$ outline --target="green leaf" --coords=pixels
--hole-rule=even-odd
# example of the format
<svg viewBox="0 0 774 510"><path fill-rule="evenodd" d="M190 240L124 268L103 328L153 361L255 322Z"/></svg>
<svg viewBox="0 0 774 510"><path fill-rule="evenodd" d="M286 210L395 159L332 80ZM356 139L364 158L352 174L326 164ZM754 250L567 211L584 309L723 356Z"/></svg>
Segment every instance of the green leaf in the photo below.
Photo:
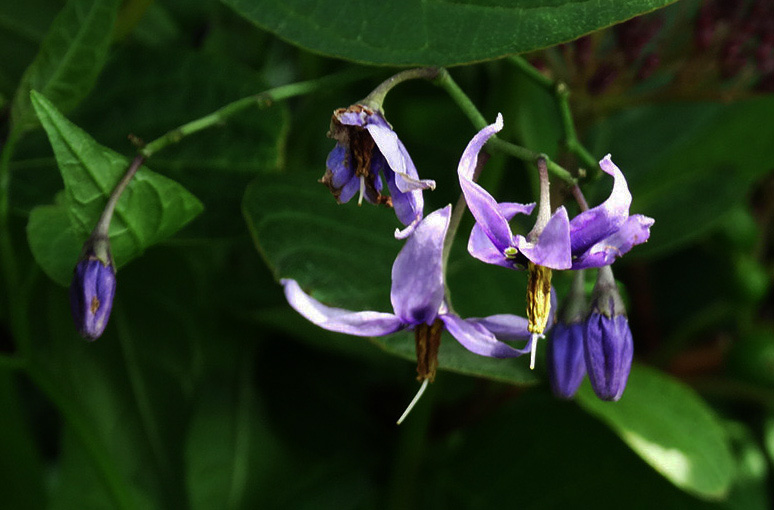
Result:
<svg viewBox="0 0 774 510"><path fill-rule="evenodd" d="M96 223L112 190L124 174L129 164L126 158L98 144L86 133L70 122L43 96L33 91L31 97L36 111L47 133L65 184L64 206L70 218L71 230L82 244ZM199 201L177 183L142 166L118 202L110 230L111 248L118 267L122 266L149 247L170 236L200 213L203 208ZM69 271L65 274L63 268L68 266L62 261L54 261L56 246L69 246L68 251L74 244L65 230L51 237L51 228L42 224L44 220L56 221L57 226L65 226L60 213L47 209L31 215L36 220L29 225L30 244L37 261L54 280L61 283L69 280L76 259L70 260Z"/></svg>
<svg viewBox="0 0 774 510"><path fill-rule="evenodd" d="M361 208L353 203L338 205L328 191L311 177L283 175L257 179L246 191L243 203L244 214L258 249L277 278L294 278L317 299L329 305L358 310L392 311L389 296L391 281L391 266L402 244L391 236L399 224L392 210L364 204ZM490 267L463 254L464 246L460 240L449 265L449 281L456 310L464 317L486 313L523 313L524 307L519 298L524 295L523 274ZM474 355L464 349L451 337L447 335L442 339L439 357L439 368L471 375L478 375L518 384L533 384L536 376L529 370L525 359L495 359ZM411 360L415 359L413 335L409 332L371 339L387 352ZM355 337L351 341L364 341Z"/></svg>
<svg viewBox="0 0 774 510"><path fill-rule="evenodd" d="M719 499L726 496L734 476L734 463L727 436L715 415L703 400L686 386L653 369L635 365L632 369L624 396L618 403L603 402L594 395L588 383L583 385L577 397L578 403L587 411L609 425L630 447L655 469L678 487L699 497L707 499Z"/></svg>
<svg viewBox="0 0 774 510"><path fill-rule="evenodd" d="M35 59L26 70L16 94L12 110L12 119L15 126L22 129L30 128L36 122L30 102L30 91L36 90L48 97L59 110L69 110L79 103L93 86L106 60L118 8L121 2L117 0L69 0L51 26Z"/></svg>
<svg viewBox="0 0 774 510"><path fill-rule="evenodd" d="M509 54L525 52L558 44L669 4L673 0L514 0L503 2L484 0L463 2L406 0L402 2L383 2L376 0L327 0L311 4L305 0L290 0L280 3L269 0L222 0L246 19L292 43L315 52L365 63L399 65L454 65L498 58Z"/></svg>
<svg viewBox="0 0 774 510"><path fill-rule="evenodd" d="M85 239L84 235L73 227L66 209L63 205L48 205L37 207L31 211L27 227L27 235L32 253L37 262L48 276L61 285L69 285L75 264L82 250L82 246Z"/></svg>
<svg viewBox="0 0 774 510"><path fill-rule="evenodd" d="M769 121L774 114L774 98L767 96L728 105L704 103L654 105L628 110L599 123L592 133L594 154L612 153L613 159L621 168L626 176L634 198L631 211L648 215L656 219L648 243L633 249L632 256L660 255L690 243L722 223L725 214L731 214L735 206L744 201L751 183L774 167L774 157L766 142L774 137L774 124ZM690 215L686 210L686 204L690 204Z"/></svg>

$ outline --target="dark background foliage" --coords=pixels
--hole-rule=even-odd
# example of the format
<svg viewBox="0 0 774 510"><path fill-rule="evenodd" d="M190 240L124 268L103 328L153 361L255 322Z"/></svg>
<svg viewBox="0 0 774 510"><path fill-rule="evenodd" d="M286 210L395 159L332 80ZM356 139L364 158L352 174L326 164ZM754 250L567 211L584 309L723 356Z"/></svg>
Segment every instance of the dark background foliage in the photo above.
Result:
<svg viewBox="0 0 774 510"><path fill-rule="evenodd" d="M774 98L774 13L765 1L614 1L340 2L36 0L0 3L0 262L0 507L9 508L518 508L771 508L774 453L774 313L771 282L774 272ZM356 309L389 310L389 268L401 244L393 239L394 214L368 205L337 205L318 180L333 142L325 136L333 109L354 103L403 65L459 65L449 71L490 122L501 111L507 124L502 136L576 170L578 161L566 148L555 96L529 79L503 55L522 52L543 74L568 84L578 136L596 159L612 152L634 195L632 211L656 218L651 239L614 265L627 300L635 344L635 367L621 403L600 403L585 385L574 402L556 401L547 387L542 360L533 374L524 361L477 358L444 336L438 378L402 427L393 424L417 388L411 334L371 340L332 334L310 325L287 306L276 279L293 276L325 303ZM66 287L77 256L108 191L99 180L118 177L137 150L131 139L148 141L249 94L335 72L343 72L342 83L260 109L248 109L155 154L145 164L157 175L112 230L119 269L117 301L106 334L93 344L79 339L71 322ZM422 177L436 179L439 188L425 195L427 212L457 201L456 164L475 129L442 89L418 80L395 88L385 103L386 115L408 148ZM456 308L464 317L523 312L525 275L481 264L466 255L463 245L473 221L465 217L447 273ZM535 183L529 166L495 152L481 180L500 200L533 201ZM607 197L611 182L589 175L582 186L592 204ZM567 190L556 180L554 201L569 200ZM167 177L186 189L161 192ZM556 285L564 294L569 278L559 273Z"/></svg>

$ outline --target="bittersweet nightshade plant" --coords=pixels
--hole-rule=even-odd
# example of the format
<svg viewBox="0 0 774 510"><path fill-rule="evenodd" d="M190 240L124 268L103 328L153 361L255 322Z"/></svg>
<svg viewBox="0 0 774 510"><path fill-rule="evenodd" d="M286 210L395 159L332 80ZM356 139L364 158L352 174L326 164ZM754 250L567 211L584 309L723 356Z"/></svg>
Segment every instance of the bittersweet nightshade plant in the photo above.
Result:
<svg viewBox="0 0 774 510"><path fill-rule="evenodd" d="M423 189L434 189L436 183L431 180L420 180L414 164L406 149L380 111L374 107L362 104L358 104L336 110L332 117L329 136L337 141L326 162L327 169L321 180L331 191L339 203L346 203L359 193L359 205L364 199L374 204L385 204L393 207L398 218L406 227L403 231L396 232L396 237L405 238L410 234L422 218L424 205L422 193ZM389 196L382 195L383 186L382 175L389 191Z"/></svg>
<svg viewBox="0 0 774 510"><path fill-rule="evenodd" d="M444 297L444 277L442 263L442 252L452 207L448 206L427 216L417 227L396 258L392 268L392 282L391 297L394 313L370 311L357 312L326 306L305 293L296 281L291 279L281 280L289 304L304 317L324 329L359 336L382 336L406 329L414 329L417 335L426 334L428 329L442 324L465 348L476 354L498 358L517 357L529 351L529 347L517 349L497 339L495 334L485 326L489 323L503 339L528 339L526 319L511 315L501 315L480 319L463 319L450 311ZM421 378L434 378L434 371L419 374Z"/></svg>
<svg viewBox="0 0 774 510"><path fill-rule="evenodd" d="M485 262L515 269L529 269L529 280L527 294L527 312L531 336L532 354L530 366L534 369L537 339L543 337L550 311L551 269L569 269L571 265L569 218L563 206L551 215L548 174L545 159L537 160L540 176L540 201L536 222L532 230L525 236L513 234L508 223L516 214L530 214L536 204L499 203L474 180L479 153L490 137L503 128L502 114L498 114L496 122L479 131L468 144L461 158L458 169L459 180L466 202L477 222L472 231L467 248L471 255Z"/></svg>
<svg viewBox="0 0 774 510"><path fill-rule="evenodd" d="M570 221L570 228L572 263L572 269L578 269L607 266L617 258L628 252L633 246L646 242L650 234L650 228L654 223L654 219L640 214L628 215L632 197L622 172L612 161L611 156L607 155L599 163L603 171L614 178L613 189L608 199L600 205L582 212Z"/></svg>
<svg viewBox="0 0 774 510"><path fill-rule="evenodd" d="M592 297L591 313L585 321L584 344L584 353L586 367L593 390L601 400L618 401L623 394L630 371L633 355L633 342L624 305L619 293L610 266L600 268Z"/></svg>

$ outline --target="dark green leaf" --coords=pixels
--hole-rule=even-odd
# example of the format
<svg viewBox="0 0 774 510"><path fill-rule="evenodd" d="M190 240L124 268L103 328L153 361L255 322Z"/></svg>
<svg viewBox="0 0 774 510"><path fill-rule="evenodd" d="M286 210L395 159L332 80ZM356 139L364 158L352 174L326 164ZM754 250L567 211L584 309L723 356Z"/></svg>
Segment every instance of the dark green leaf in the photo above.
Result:
<svg viewBox="0 0 774 510"><path fill-rule="evenodd" d="M540 0L499 2L488 0L470 2L408 0L401 2L381 2L377 0L324 1L311 4L304 0L291 0L280 3L269 0L222 0L240 14L257 25L299 46L324 54L366 63L400 65L451 65L491 59L555 45L669 4L671 0Z"/></svg>
<svg viewBox="0 0 774 510"><path fill-rule="evenodd" d="M309 177L288 175L259 178L247 190L243 204L245 216L258 248L277 278L294 278L316 298L329 305L358 310L391 311L389 296L391 266L402 244L391 236L399 224L391 210L365 204L359 208L353 203L338 205L326 189ZM509 273L495 267L489 267L465 255L452 257L449 267L450 286L457 311L464 316L500 313L523 313L524 307L517 305L524 294L524 286L516 272ZM439 357L439 368L521 384L534 383L536 379L524 359L501 360L473 355L460 346L453 338L447 335L442 342ZM413 335L409 332L371 339L388 352L411 360L415 359ZM463 243L459 241L455 255L462 255Z"/></svg>
<svg viewBox="0 0 774 510"><path fill-rule="evenodd" d="M660 473L681 489L706 499L718 499L726 496L734 476L734 466L727 436L714 413L701 398L688 388L669 377L653 369L635 365L632 370L624 397L617 403L604 402L596 398L587 382L583 385L576 399L582 407L606 423L637 453Z"/></svg>
<svg viewBox="0 0 774 510"><path fill-rule="evenodd" d="M648 244L633 249L632 254L647 255L661 254L689 243L719 224L745 196L754 180L774 168L774 158L766 140L774 138L774 125L770 121L774 111L774 97L762 97L729 105L695 103L648 106L626 111L598 124L593 133L595 153L602 154L610 152L627 177L633 196L632 212L645 214L656 219Z"/></svg>
<svg viewBox="0 0 774 510"><path fill-rule="evenodd" d="M84 98L94 84L106 60L118 7L122 3L118 0L70 0L54 21L41 45L38 55L26 70L16 94L12 110L12 121L18 128L25 129L36 121L30 101L30 91L36 90L48 97L59 110L69 110Z"/></svg>
<svg viewBox="0 0 774 510"><path fill-rule="evenodd" d="M86 133L70 122L42 95L32 92L33 105L49 137L65 184L65 197L64 204L71 221L71 229L79 238L80 243L84 242L100 215L108 197L130 164L126 158L98 144ZM112 252L119 267L140 254L148 247L172 235L202 211L201 203L177 183L144 167L139 170L118 202L110 231ZM49 209L40 213L27 232L37 237L29 240L38 263L59 283L69 280L72 269L64 273L65 262L52 260L55 246L75 245L63 237L66 233L50 237L50 227L40 226L40 219L48 220L59 214ZM57 218L57 224L63 226L63 219ZM72 268L77 260L69 260Z"/></svg>

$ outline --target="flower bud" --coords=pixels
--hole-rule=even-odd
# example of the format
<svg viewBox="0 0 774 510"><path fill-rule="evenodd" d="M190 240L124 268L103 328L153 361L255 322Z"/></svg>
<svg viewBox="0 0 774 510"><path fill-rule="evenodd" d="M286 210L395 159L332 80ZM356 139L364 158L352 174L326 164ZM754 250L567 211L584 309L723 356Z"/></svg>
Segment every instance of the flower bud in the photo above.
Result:
<svg viewBox="0 0 774 510"><path fill-rule="evenodd" d="M96 253L104 250L95 250L94 246L102 243L95 243L91 240L86 243L83 255L75 267L73 279L70 288L70 301L72 315L78 332L85 338L89 340L94 340L101 336L109 320L116 288L116 279L114 265L108 251L106 256L100 256Z"/></svg>
<svg viewBox="0 0 774 510"><path fill-rule="evenodd" d="M584 354L583 340L585 325L583 321L587 306L584 293L584 271L576 271L571 290L558 315L559 320L552 330L552 335L547 348L547 366L551 388L555 396L565 399L571 399L577 391L586 373Z"/></svg>
<svg viewBox="0 0 774 510"><path fill-rule="evenodd" d="M633 355L633 341L623 303L618 291L609 265L599 269L598 278L593 292L591 313L585 322L584 351L586 366L592 387L597 396L602 400L615 401L620 399L624 391L631 367Z"/></svg>

